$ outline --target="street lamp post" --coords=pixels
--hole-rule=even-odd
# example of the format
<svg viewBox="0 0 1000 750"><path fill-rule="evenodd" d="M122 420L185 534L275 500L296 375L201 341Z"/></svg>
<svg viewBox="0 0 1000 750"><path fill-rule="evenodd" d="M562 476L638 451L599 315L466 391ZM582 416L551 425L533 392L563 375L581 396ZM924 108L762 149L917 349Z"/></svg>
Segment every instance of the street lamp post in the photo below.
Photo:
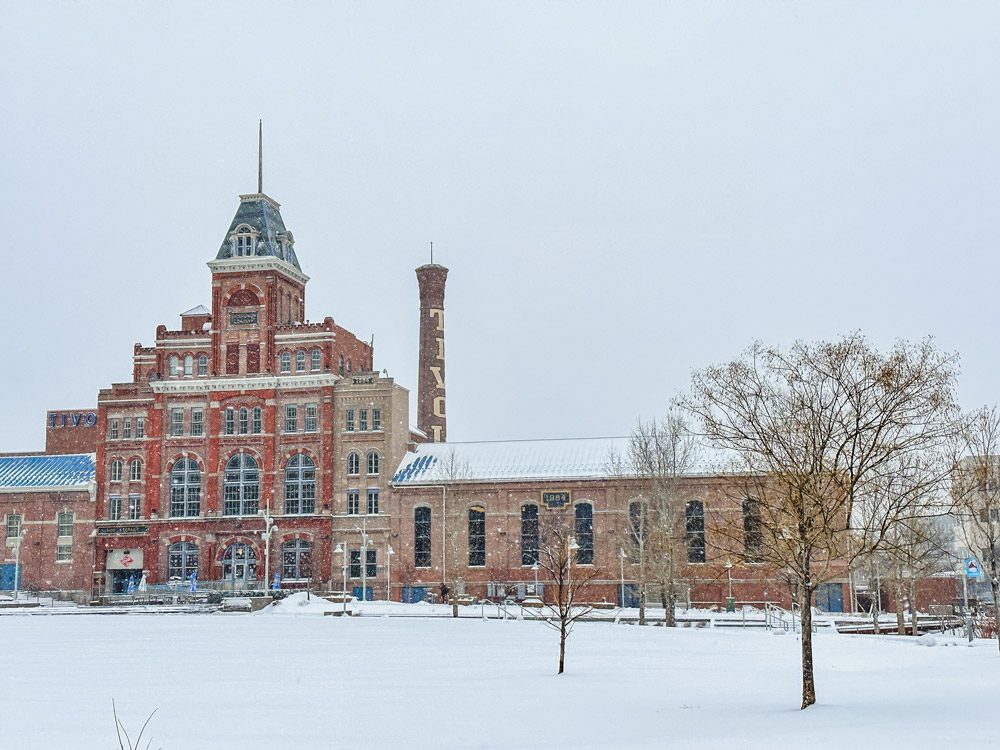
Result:
<svg viewBox="0 0 1000 750"><path fill-rule="evenodd" d="M276 527L270 512L270 503L268 502L265 510L258 510L258 515L262 517L265 525L264 529L261 533L261 537L265 545L265 563L264 586L265 594L270 584L270 574L269 570L270 550L270 543L273 531Z"/></svg>
<svg viewBox="0 0 1000 750"><path fill-rule="evenodd" d="M333 552L335 553L340 553L342 557L343 587L342 594L342 614L346 615L346 608L347 594L346 590L347 586L347 550L344 544L338 543Z"/></svg>
<svg viewBox="0 0 1000 750"><path fill-rule="evenodd" d="M362 602L367 600L366 582L367 576L367 548L369 544L369 538L366 531L366 519L363 519L363 527L355 527L357 531L361 534L362 544L360 554L362 585L361 589L362 597Z"/></svg>
<svg viewBox="0 0 1000 750"><path fill-rule="evenodd" d="M390 543L387 542L386 557L387 581L387 601L391 602L391 558L394 553L394 551Z"/></svg>
<svg viewBox="0 0 1000 750"><path fill-rule="evenodd" d="M727 574L727 599L732 599L732 569L733 565L732 562L727 560L726 566Z"/></svg>
<svg viewBox="0 0 1000 750"><path fill-rule="evenodd" d="M537 599L538 595L538 588L539 584L538 577L539 565L537 559L531 567L534 573L534 587L533 594Z"/></svg>
<svg viewBox="0 0 1000 750"><path fill-rule="evenodd" d="M625 588L624 565L626 554L623 548L620 548L618 555L620 562L620 605L623 609L625 605Z"/></svg>
<svg viewBox="0 0 1000 750"><path fill-rule="evenodd" d="M14 599L16 603L19 599L20 579L20 552L21 544L26 534L26 529L21 529L15 539L14 547L15 555L14 584Z"/></svg>

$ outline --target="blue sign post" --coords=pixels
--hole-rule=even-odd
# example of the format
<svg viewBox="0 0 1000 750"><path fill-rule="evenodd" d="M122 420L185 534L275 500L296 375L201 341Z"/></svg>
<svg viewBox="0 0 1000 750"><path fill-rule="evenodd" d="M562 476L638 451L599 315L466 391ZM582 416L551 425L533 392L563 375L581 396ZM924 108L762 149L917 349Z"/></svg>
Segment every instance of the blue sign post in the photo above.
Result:
<svg viewBox="0 0 1000 750"><path fill-rule="evenodd" d="M965 578L980 578L982 575L981 567L975 557L969 557L964 559Z"/></svg>

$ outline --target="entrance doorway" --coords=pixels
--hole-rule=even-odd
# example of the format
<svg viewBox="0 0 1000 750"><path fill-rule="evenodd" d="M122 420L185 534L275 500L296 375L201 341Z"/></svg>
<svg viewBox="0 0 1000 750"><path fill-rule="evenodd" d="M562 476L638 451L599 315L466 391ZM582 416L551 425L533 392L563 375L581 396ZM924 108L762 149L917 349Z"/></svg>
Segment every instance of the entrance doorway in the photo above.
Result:
<svg viewBox="0 0 1000 750"><path fill-rule="evenodd" d="M143 572L140 568L139 570L110 570L111 593L120 594L129 593L130 580L133 593L138 588Z"/></svg>
<svg viewBox="0 0 1000 750"><path fill-rule="evenodd" d="M237 542L227 547L224 552L222 560L223 580L233 590L255 588L257 579L257 559L255 551L248 544Z"/></svg>

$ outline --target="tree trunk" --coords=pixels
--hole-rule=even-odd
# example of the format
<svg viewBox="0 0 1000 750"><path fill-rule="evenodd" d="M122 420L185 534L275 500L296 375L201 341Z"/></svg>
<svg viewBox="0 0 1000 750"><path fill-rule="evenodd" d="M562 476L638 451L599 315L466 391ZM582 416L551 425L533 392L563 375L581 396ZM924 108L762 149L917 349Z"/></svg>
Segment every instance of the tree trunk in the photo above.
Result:
<svg viewBox="0 0 1000 750"><path fill-rule="evenodd" d="M916 581L912 577L909 582L910 613L911 629L911 636L918 636L918 620L916 602Z"/></svg>
<svg viewBox="0 0 1000 750"><path fill-rule="evenodd" d="M998 643L998 648L1000 648L1000 580L998 580L998 575L996 557L996 553L994 553L991 563L991 584L994 606L994 619L995 617L994 628Z"/></svg>
<svg viewBox="0 0 1000 750"><path fill-rule="evenodd" d="M803 584L801 588L802 593L800 601L801 629L802 695L801 709L805 709L812 705L816 702L813 662L812 639L812 620L811 603L814 587Z"/></svg>
<svg viewBox="0 0 1000 750"><path fill-rule="evenodd" d="M644 564L640 562L639 589L639 618L638 625L646 625L645 611L646 599L646 579L644 569Z"/></svg>
<svg viewBox="0 0 1000 750"><path fill-rule="evenodd" d="M665 627L675 627L676 625L675 617L676 595L672 582L670 585L666 587L665 622Z"/></svg>
<svg viewBox="0 0 1000 750"><path fill-rule="evenodd" d="M896 607L897 627L897 635L906 635L903 602L903 588L902 575L897 577L895 588Z"/></svg>
<svg viewBox="0 0 1000 750"><path fill-rule="evenodd" d="M567 633L566 620L568 612L561 615L560 630L560 649L558 674L562 674L564 671L565 649Z"/></svg>
<svg viewBox="0 0 1000 750"><path fill-rule="evenodd" d="M873 627L873 633L877 635L880 634L880 625L879 621L880 609L880 601L878 601L880 592L876 591L872 597L871 611Z"/></svg>

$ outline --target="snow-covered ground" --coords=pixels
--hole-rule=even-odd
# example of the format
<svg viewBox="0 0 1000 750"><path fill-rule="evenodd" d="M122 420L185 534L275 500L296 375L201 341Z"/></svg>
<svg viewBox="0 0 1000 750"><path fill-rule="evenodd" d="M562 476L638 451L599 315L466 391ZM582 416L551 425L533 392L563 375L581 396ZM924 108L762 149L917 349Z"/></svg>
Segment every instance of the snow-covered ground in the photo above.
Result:
<svg viewBox="0 0 1000 750"><path fill-rule="evenodd" d="M1000 659L995 641L978 641L970 647L958 638L905 638L816 634L818 706L799 712L799 645L796 635L742 629L670 629L607 623L580 623L570 639L566 674L557 677L557 634L541 622L468 618L329 617L321 612L340 608L318 599L300 606L294 596L277 608L254 614L40 616L23 612L0 615L0 643L4 643L0 687L0 748L117 747L111 710L111 697L132 737L152 709L158 709L147 730L163 749L315 747L408 748L518 747L523 748L764 748L921 747L932 741L979 747L1000 744L994 718L1000 687Z"/></svg>

